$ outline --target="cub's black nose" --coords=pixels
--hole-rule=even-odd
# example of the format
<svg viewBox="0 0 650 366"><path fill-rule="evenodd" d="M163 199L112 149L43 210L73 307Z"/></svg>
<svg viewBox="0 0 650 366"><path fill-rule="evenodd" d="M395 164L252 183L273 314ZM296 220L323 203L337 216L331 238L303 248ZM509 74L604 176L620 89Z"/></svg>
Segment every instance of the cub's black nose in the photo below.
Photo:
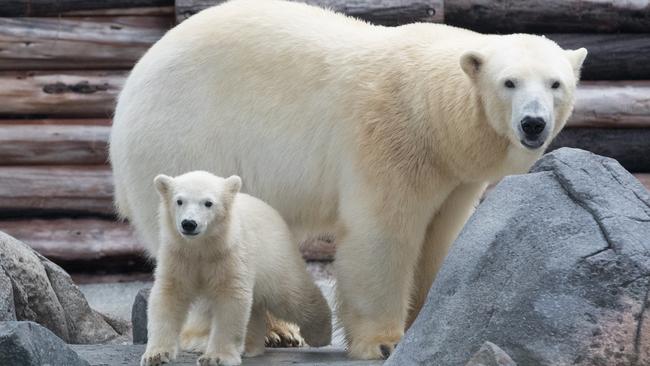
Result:
<svg viewBox="0 0 650 366"><path fill-rule="evenodd" d="M541 134L544 130L546 123L543 118L539 117L534 117L526 116L521 122L521 126L524 133L529 137L536 137Z"/></svg>
<svg viewBox="0 0 650 366"><path fill-rule="evenodd" d="M188 232L192 232L196 229L197 225L197 223L193 220L183 220L181 223L182 229Z"/></svg>

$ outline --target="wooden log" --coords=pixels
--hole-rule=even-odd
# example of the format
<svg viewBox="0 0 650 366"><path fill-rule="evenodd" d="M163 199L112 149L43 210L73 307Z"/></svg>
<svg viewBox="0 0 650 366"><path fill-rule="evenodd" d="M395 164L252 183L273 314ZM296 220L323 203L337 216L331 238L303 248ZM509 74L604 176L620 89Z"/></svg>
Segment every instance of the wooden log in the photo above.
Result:
<svg viewBox="0 0 650 366"><path fill-rule="evenodd" d="M41 254L58 263L110 261L114 262L118 260L141 259L146 257L144 248L136 236L133 228L127 223L103 219L89 218L61 218L57 219L20 219L0 220L0 230L24 242ZM333 241L324 241L314 237L306 240L300 244L300 249L304 259L308 261L330 261L334 260L335 246Z"/></svg>
<svg viewBox="0 0 650 366"><path fill-rule="evenodd" d="M521 32L534 33L553 32L559 30L566 32L646 32L650 29L650 3L646 1L631 1L609 0L588 1L582 0L519 0L515 1L505 0L445 0L445 23L488 33L508 33Z"/></svg>
<svg viewBox="0 0 650 366"><path fill-rule="evenodd" d="M112 122L110 119L92 118L79 118L57 119L52 119L46 118L44 119L0 119L0 125L10 126L13 125L41 125L45 126L50 125L62 125L67 126L72 125L95 126L111 126Z"/></svg>
<svg viewBox="0 0 650 366"><path fill-rule="evenodd" d="M107 164L107 155L108 141L110 130L110 126L84 125L41 125L37 124L15 125L0 124L0 165L20 165L43 164L55 165L68 164Z"/></svg>
<svg viewBox="0 0 650 366"><path fill-rule="evenodd" d="M650 79L650 32L642 34L547 34L547 37L555 41L562 47L566 49L576 49L582 47L587 48L589 52L582 70L582 80L637 80ZM650 31L650 25L646 31Z"/></svg>
<svg viewBox="0 0 650 366"><path fill-rule="evenodd" d="M112 257L124 258L144 255L143 251L137 240L131 227L127 224L108 220L83 218L75 219L66 218L50 220L37 219L21 220L0 220L0 230L26 243L38 252L56 262L87 261L103 260Z"/></svg>
<svg viewBox="0 0 650 366"><path fill-rule="evenodd" d="M97 9L85 10L73 10L62 12L57 16L70 17L78 16L91 17L104 17L127 16L165 16L174 19L175 17L175 6L158 6L156 7L144 7L122 8Z"/></svg>
<svg viewBox="0 0 650 366"><path fill-rule="evenodd" d="M110 168L106 166L59 166L55 167L47 166L40 167L6 166L0 168L0 216L7 217L64 214L88 214L112 216L114 212L112 202L113 188Z"/></svg>
<svg viewBox="0 0 650 366"><path fill-rule="evenodd" d="M570 147L583 149L618 160L621 165L631 172L650 172L650 129L642 129L638 128L626 129L577 128L563 130L554 140L548 150L549 151L562 147Z"/></svg>
<svg viewBox="0 0 650 366"><path fill-rule="evenodd" d="M298 0L298 1L334 10L376 24L392 26L416 22L442 22L444 18L443 9L443 0ZM222 0L176 0L176 18L179 23L196 13L204 9L225 2Z"/></svg>
<svg viewBox="0 0 650 366"><path fill-rule="evenodd" d="M596 127L619 128L650 128L650 81L639 81L635 82L625 81L617 82L581 82L577 91L574 111L568 123L568 127Z"/></svg>
<svg viewBox="0 0 650 366"><path fill-rule="evenodd" d="M0 101L0 116L7 117L21 115L44 116L88 117L109 118L112 114L116 98L123 84L126 75L126 71L96 71L78 72L0 72Z"/></svg>
<svg viewBox="0 0 650 366"><path fill-rule="evenodd" d="M130 69L150 46L158 40L173 24L173 17L141 17L65 18L0 18L0 70L78 69Z"/></svg>
<svg viewBox="0 0 650 366"><path fill-rule="evenodd" d="M109 9L115 9L145 7L150 7L173 6L173 0L58 0L54 1L50 0L6 0L0 2L0 17L12 17L57 16L70 11L83 11Z"/></svg>

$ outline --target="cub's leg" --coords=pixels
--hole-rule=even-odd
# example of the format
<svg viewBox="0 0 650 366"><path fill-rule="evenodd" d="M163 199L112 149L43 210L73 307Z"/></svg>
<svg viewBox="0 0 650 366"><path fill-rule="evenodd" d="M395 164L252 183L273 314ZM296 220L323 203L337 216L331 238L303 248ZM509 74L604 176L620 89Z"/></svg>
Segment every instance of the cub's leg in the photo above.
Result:
<svg viewBox="0 0 650 366"><path fill-rule="evenodd" d="M300 347L304 345L304 340L300 333L299 327L295 324L284 321L267 312L266 315L266 327L267 331L265 339L265 343L267 347Z"/></svg>
<svg viewBox="0 0 650 366"><path fill-rule="evenodd" d="M181 349L191 351L204 353L206 349L212 321L212 316L210 309L209 303L206 299L201 299L192 304L189 311L187 320L182 329L180 340Z"/></svg>
<svg viewBox="0 0 650 366"><path fill-rule="evenodd" d="M285 264L284 272L291 274L282 280L282 284L276 287L274 294L267 299L267 305L270 313L286 321L297 324L307 344L313 347L322 347L330 344L332 331L331 316L331 310L320 290L314 283L310 274L306 271L304 263L300 257L296 260Z"/></svg>
<svg viewBox="0 0 650 366"><path fill-rule="evenodd" d="M212 311L213 319L206 351L198 360L198 365L203 366L232 366L241 364L241 354L244 350L244 344L252 303L252 290L248 290L238 289L239 290L224 291L218 292L218 295L211 299L213 304Z"/></svg>
<svg viewBox="0 0 650 366"><path fill-rule="evenodd" d="M486 183L470 183L457 186L445 201L429 225L427 231L415 274L415 282L413 298L413 305L410 309L407 324L407 329L416 318L425 301L430 288L450 248L472 213L485 189Z"/></svg>
<svg viewBox="0 0 650 366"><path fill-rule="evenodd" d="M252 309L247 331L244 354L245 357L253 357L261 355L265 352L265 336L267 329L267 313L265 307L260 304L255 304Z"/></svg>
<svg viewBox="0 0 650 366"><path fill-rule="evenodd" d="M158 365L169 362L176 358L178 350L178 339L181 328L186 317L190 302L189 296L184 290L182 284L178 283L173 279L162 276L162 278L157 278L152 288L148 304L148 341L146 350L141 360L141 365L145 366Z"/></svg>

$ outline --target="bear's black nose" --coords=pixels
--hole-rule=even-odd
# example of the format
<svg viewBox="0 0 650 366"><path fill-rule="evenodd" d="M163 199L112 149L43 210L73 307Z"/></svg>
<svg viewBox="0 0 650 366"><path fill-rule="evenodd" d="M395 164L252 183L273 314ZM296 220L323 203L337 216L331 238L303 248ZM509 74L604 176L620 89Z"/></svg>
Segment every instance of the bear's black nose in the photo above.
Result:
<svg viewBox="0 0 650 366"><path fill-rule="evenodd" d="M521 126L524 133L529 137L536 137L542 133L545 127L546 123L543 118L539 117L534 117L526 116L521 122Z"/></svg>
<svg viewBox="0 0 650 366"><path fill-rule="evenodd" d="M197 225L197 223L193 220L183 220L181 223L182 229L188 232L192 232L196 229Z"/></svg>

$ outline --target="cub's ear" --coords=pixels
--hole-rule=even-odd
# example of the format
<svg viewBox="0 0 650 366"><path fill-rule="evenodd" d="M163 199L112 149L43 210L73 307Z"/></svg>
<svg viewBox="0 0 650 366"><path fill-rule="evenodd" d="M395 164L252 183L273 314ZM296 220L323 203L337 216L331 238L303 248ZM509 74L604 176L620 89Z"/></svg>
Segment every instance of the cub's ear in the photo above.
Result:
<svg viewBox="0 0 650 366"><path fill-rule="evenodd" d="M580 79L580 71L586 57L588 53L587 49L583 48L575 50L565 50L566 57L567 57L573 68L576 79Z"/></svg>
<svg viewBox="0 0 650 366"><path fill-rule="evenodd" d="M475 79L479 74L484 64L484 57L479 53L475 51L468 51L461 56L460 61L460 65L462 69L471 79Z"/></svg>
<svg viewBox="0 0 650 366"><path fill-rule="evenodd" d="M158 175L154 178L154 184L156 189L160 195L162 197L166 197L169 192L170 192L172 183L173 183L173 178L169 176L162 174Z"/></svg>
<svg viewBox="0 0 650 366"><path fill-rule="evenodd" d="M229 194L233 196L237 194L240 190L242 185L242 181L240 177L236 175L233 175L225 179L225 189Z"/></svg>

